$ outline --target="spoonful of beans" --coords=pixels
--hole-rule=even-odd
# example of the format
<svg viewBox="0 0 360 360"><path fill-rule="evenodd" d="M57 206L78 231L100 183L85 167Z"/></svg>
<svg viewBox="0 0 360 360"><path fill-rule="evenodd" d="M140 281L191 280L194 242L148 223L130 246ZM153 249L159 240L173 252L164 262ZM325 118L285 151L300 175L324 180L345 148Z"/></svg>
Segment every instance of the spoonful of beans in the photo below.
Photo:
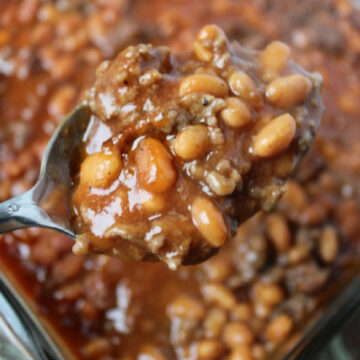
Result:
<svg viewBox="0 0 360 360"><path fill-rule="evenodd" d="M236 44L231 44L222 30L213 24L200 29L191 50L173 55L168 48L140 45L127 47L113 61L106 61L98 66L95 84L88 90L83 102L64 120L51 139L44 156L39 179L34 187L24 194L0 204L0 233L30 226L46 227L62 232L75 240L73 251L77 254L97 252L132 260L163 261L173 270L181 264L194 264L205 260L217 252L240 224L260 210L270 210L284 191L284 183L294 170L311 145L320 122L323 110L320 94L321 75L308 73L290 59L290 49L284 44L275 40L260 52L246 49Z"/></svg>

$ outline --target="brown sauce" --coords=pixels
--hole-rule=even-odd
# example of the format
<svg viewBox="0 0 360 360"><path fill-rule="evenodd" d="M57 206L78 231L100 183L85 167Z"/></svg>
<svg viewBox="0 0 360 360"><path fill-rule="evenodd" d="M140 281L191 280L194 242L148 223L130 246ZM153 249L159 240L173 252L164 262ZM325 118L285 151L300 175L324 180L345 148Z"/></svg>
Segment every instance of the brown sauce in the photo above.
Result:
<svg viewBox="0 0 360 360"><path fill-rule="evenodd" d="M228 0L166 1L123 1L99 0L86 4L81 1L44 2L34 1L0 2L0 199L4 200L31 187L37 176L42 153L53 130L94 81L95 68L104 60L111 59L130 44L151 43L155 46L166 45L176 52L189 49L199 29L210 22L220 25L229 37L247 47L261 49L274 40L282 40L291 47L293 59L307 69L320 72L324 79L323 95L326 111L314 146L292 180L287 183L287 192L271 214L258 215L237 233L215 257L201 265L170 271L164 264L127 262L101 255L76 256L71 253L72 241L49 231L23 230L0 236L0 264L14 274L37 308L37 313L47 318L79 359L142 359L148 357L159 359L235 359L242 355L256 360L265 359L281 342L290 345L292 336L300 336L306 330L305 323L317 311L323 311L345 284L359 262L360 216L358 184L359 180L360 88L358 83L360 46L358 42L359 12L346 1L331 0L311 1L232 1Z"/></svg>
<svg viewBox="0 0 360 360"><path fill-rule="evenodd" d="M131 46L122 51L112 62L106 61L98 65L96 82L88 91L86 100L93 113L91 123L86 133L80 170L75 180L78 184L73 195L75 231L79 236L74 247L74 253L83 254L92 251L102 252L125 259L144 260L160 259L173 269L182 264L193 264L206 260L230 237L230 226L235 232L238 225L260 209L270 210L284 190L283 184L310 146L321 119L322 107L320 96L321 77L317 74L308 74L289 61L290 49L283 42L272 42L260 53L243 49L237 44L231 45L224 32L216 25L207 25L200 30L190 52L174 54L166 47L154 48L148 45Z"/></svg>

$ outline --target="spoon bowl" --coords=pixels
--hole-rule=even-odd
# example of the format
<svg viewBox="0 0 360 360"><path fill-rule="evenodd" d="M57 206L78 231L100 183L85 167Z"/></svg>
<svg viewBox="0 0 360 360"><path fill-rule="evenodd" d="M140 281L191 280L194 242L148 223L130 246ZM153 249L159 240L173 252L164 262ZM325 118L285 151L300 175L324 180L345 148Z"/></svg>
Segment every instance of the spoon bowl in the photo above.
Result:
<svg viewBox="0 0 360 360"><path fill-rule="evenodd" d="M84 104L79 104L64 120L58 127L49 142L43 158L39 177L33 188L23 194L0 203L0 233L33 226L52 229L60 232L74 239L76 238L70 221L69 202L72 180L70 174L70 168L72 160L75 157L82 142L83 136L89 122L91 116L90 109Z"/></svg>

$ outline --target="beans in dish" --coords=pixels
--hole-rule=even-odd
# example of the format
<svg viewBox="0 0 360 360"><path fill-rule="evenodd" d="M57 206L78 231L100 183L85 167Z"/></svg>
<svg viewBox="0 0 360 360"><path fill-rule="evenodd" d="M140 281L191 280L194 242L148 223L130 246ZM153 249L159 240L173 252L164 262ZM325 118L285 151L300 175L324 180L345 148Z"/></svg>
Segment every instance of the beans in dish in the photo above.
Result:
<svg viewBox="0 0 360 360"><path fill-rule="evenodd" d="M358 273L360 253L360 167L359 156L360 122L359 44L360 12L347 0L253 0L108 0L0 1L0 201L5 200L30 188L36 180L43 152L55 128L71 109L84 98L84 93L94 82L95 69L103 60L111 60L128 46L143 43L169 46L174 53L191 50L199 29L214 22L224 29L228 38L252 49L265 49L273 40L281 40L291 48L291 58L309 71L319 71L324 78L322 95L326 108L315 142L292 178L286 182L286 192L270 213L260 213L238 228L236 235L227 240L217 255L197 266L181 266L173 272L163 263L131 262L100 254L72 255L73 241L62 235L42 229L27 229L0 236L0 269L16 287L55 340L65 359L98 360L143 360L147 358L172 360L201 359L223 360L243 358L254 360L281 359L324 314L346 286ZM104 138L110 131L99 122L98 134Z"/></svg>

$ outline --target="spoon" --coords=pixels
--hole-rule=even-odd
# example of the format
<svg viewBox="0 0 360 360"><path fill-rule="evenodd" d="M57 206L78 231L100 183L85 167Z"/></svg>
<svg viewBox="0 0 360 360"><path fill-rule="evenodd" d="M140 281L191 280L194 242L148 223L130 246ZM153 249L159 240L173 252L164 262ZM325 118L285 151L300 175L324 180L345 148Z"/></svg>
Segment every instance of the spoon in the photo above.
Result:
<svg viewBox="0 0 360 360"><path fill-rule="evenodd" d="M69 204L70 193L72 182L70 175L70 167L71 161L77 153L79 146L82 142L82 138L90 119L90 110L85 104L79 104L65 119L58 127L49 142L43 158L39 177L33 188L23 194L0 203L0 234L21 228L34 227L34 226L52 229L62 233L74 239L76 238L70 221Z"/></svg>

